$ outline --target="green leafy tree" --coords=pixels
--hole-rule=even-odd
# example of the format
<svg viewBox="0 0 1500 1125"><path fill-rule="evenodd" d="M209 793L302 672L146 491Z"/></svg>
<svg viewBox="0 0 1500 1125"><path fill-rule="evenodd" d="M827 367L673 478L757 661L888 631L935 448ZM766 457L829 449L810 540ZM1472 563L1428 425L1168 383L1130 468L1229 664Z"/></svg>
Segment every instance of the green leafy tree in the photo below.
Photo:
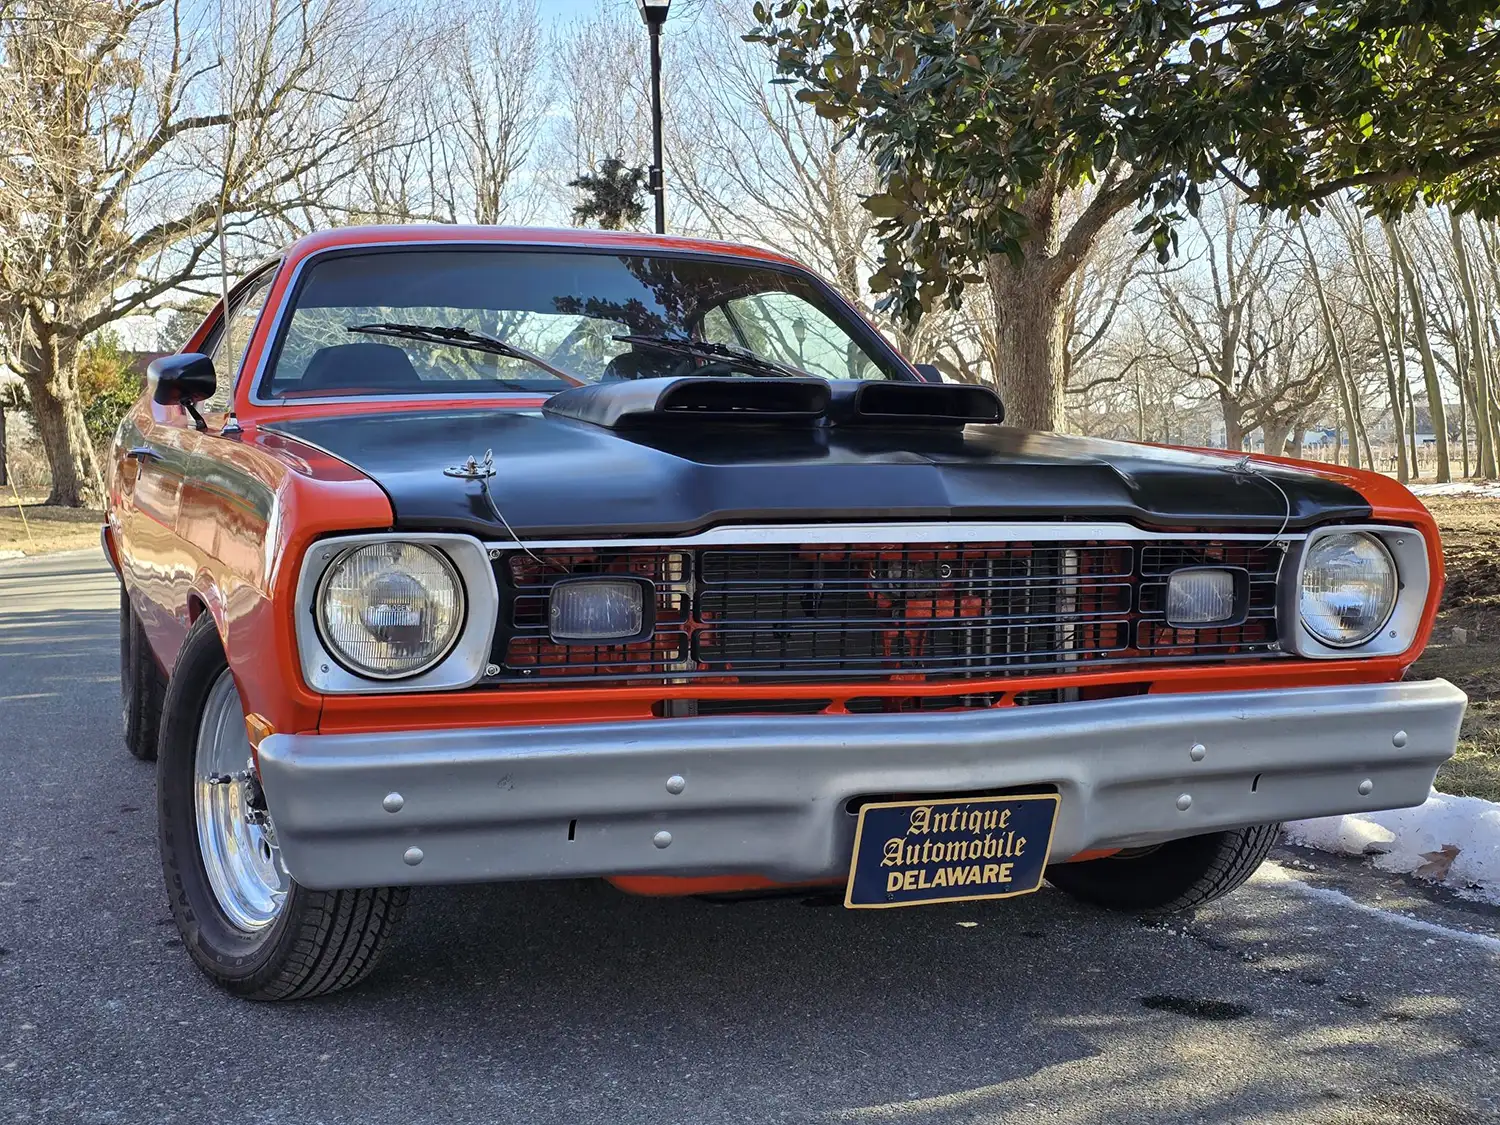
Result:
<svg viewBox="0 0 1500 1125"><path fill-rule="evenodd" d="M112 332L104 332L85 344L79 359L77 376L80 399L89 437L96 448L102 446L113 434L121 419L142 393L142 377L134 367L131 356L121 349L119 337Z"/></svg>
<svg viewBox="0 0 1500 1125"><path fill-rule="evenodd" d="M123 416L142 394L144 378L134 365L134 357L123 349L118 334L105 330L83 344L76 362L76 383L82 418L92 447L98 449L109 441ZM35 407L19 383L0 384L0 408L16 409L26 414L35 426L36 416Z"/></svg>
<svg viewBox="0 0 1500 1125"><path fill-rule="evenodd" d="M569 182L568 186L579 190L585 198L572 210L577 226L595 221L602 229L619 230L639 223L644 217L643 187L647 177L646 169L627 166L619 155L604 158L596 172L583 175Z"/></svg>
<svg viewBox="0 0 1500 1125"><path fill-rule="evenodd" d="M884 258L871 283L888 308L912 323L942 301L954 306L967 286L987 285L998 313L990 349L1010 417L1024 426L1062 428L1061 297L1109 219L1136 203L1143 211L1135 232L1165 260L1175 248L1177 222L1197 211L1200 185L1223 178L1267 209L1316 213L1321 200L1352 188L1371 211L1391 216L1426 200L1493 217L1500 211L1500 5L1491 0L1363 0L1324 5L1297 0L806 0L755 4L757 26L747 38L771 47L781 79L799 85L796 97L847 129L872 156L883 184L864 204L875 215ZM1061 201L1080 190L1087 201L1064 223Z"/></svg>

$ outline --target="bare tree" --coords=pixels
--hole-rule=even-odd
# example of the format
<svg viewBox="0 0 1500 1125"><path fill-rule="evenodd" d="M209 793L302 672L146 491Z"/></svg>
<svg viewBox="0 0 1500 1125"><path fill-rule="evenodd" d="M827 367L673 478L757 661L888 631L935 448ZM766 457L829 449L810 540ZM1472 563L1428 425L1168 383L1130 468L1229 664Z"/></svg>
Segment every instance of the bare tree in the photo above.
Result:
<svg viewBox="0 0 1500 1125"><path fill-rule="evenodd" d="M1305 222L1299 221L1295 224L1301 245L1306 255L1303 264L1316 299L1342 415L1349 427L1348 462L1355 469L1374 462L1363 418L1363 403L1350 351L1345 340L1345 322L1350 318L1351 306L1334 287L1335 278L1325 281L1325 270L1319 265L1320 257L1327 261L1331 258L1328 244L1324 243L1315 250Z"/></svg>
<svg viewBox="0 0 1500 1125"><path fill-rule="evenodd" d="M1280 453L1299 422L1321 398L1330 369L1329 347L1313 309L1311 287L1303 283L1286 229L1277 221L1255 221L1251 208L1225 192L1205 201L1196 222L1195 238L1203 247L1186 268L1158 275L1157 290L1163 315L1156 360L1201 384L1220 406L1226 447L1241 449L1249 432L1261 429L1267 452Z"/></svg>
<svg viewBox="0 0 1500 1125"><path fill-rule="evenodd" d="M426 117L433 135L432 150L440 156L431 170L434 194L449 222L468 219L485 225L528 216L518 204L518 177L537 141L550 99L542 84L543 38L536 0L512 0L505 4L470 0L455 10L445 6L440 15L447 33L437 37L437 79L427 100Z"/></svg>
<svg viewBox="0 0 1500 1125"><path fill-rule="evenodd" d="M1142 350L1132 347L1122 350L1115 346L1114 326L1144 275L1145 263L1129 233L1125 214L1112 217L1070 278L1061 301L1062 364L1070 414L1085 406L1092 391L1123 382L1140 365ZM1086 193L1064 200L1065 211L1082 211L1089 203Z"/></svg>
<svg viewBox="0 0 1500 1125"><path fill-rule="evenodd" d="M0 0L0 228L8 232L0 250L0 359L24 377L52 474L50 502L72 505L100 500L103 484L83 422L77 388L77 365L82 339L221 266L210 252L219 215L231 233L308 204L300 189L317 168L319 190L334 191L353 174L347 156L383 111L391 77L370 40L379 25L360 4L338 0L265 0L264 4L224 7L219 27L193 26L184 0Z"/></svg>
<svg viewBox="0 0 1500 1125"><path fill-rule="evenodd" d="M1435 478L1440 484L1451 480L1446 412L1434 353L1428 328L1426 309L1410 253L1396 223L1388 220L1384 226L1391 254L1407 296L1413 334L1421 360L1429 414L1433 428L1436 458Z"/></svg>
<svg viewBox="0 0 1500 1125"><path fill-rule="evenodd" d="M1496 436L1492 406L1495 383L1495 358L1490 349L1483 311L1483 290L1471 262L1471 256L1463 224L1459 216L1451 210L1448 215L1450 238L1454 254L1455 271L1463 295L1467 341L1470 349L1478 449L1478 466L1480 474L1491 479L1497 475Z"/></svg>
<svg viewBox="0 0 1500 1125"><path fill-rule="evenodd" d="M606 158L617 157L629 168L651 164L649 66L646 37L638 16L622 3L599 3L591 15L572 21L556 32L549 49L554 90L552 125L545 139L545 156L537 175L551 198L569 201L565 213L581 200L568 181L598 171ZM676 115L672 100L667 98L667 158L673 182L678 179L671 126ZM664 67L670 73L677 54L678 36L667 36L664 42Z"/></svg>
<svg viewBox="0 0 1500 1125"><path fill-rule="evenodd" d="M770 83L774 73L762 51L742 42L744 5L715 0L700 18L679 66L685 73L676 88L678 118L693 125L677 134L674 187L689 209L689 221L715 237L771 244L831 277L850 298L863 301L875 259L869 233L874 220L861 201L875 191L877 180L868 158L854 143L842 144L838 129L795 100L789 87Z"/></svg>

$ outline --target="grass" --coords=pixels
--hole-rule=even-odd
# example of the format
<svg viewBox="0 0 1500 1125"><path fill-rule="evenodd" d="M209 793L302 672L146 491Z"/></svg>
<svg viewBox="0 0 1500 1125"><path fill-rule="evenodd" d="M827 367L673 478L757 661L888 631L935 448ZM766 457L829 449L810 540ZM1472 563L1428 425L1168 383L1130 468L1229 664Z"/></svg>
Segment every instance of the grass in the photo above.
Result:
<svg viewBox="0 0 1500 1125"><path fill-rule="evenodd" d="M10 553L18 551L26 555L98 547L99 528L104 516L97 510L51 507L40 504L46 494L21 492L22 508L18 509L15 494L7 487L0 494L0 557L10 557Z"/></svg>
<svg viewBox="0 0 1500 1125"><path fill-rule="evenodd" d="M1445 792L1500 801L1500 500L1459 497L1431 497L1427 502L1443 533L1448 583L1431 644L1412 671L1417 678L1438 677L1447 678L1469 694L1470 702L1457 755L1438 772L1437 787Z"/></svg>

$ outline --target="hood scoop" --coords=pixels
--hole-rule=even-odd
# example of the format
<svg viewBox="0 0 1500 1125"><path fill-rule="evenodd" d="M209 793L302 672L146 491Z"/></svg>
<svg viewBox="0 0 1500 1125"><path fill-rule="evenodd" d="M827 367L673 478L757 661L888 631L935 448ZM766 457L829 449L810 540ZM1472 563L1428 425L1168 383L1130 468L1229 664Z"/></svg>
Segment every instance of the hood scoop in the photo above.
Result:
<svg viewBox="0 0 1500 1125"><path fill-rule="evenodd" d="M644 379L582 386L555 394L542 408L545 415L585 422L615 430L708 421L741 424L813 423L826 415L831 399L830 385L821 379L694 377Z"/></svg>
<svg viewBox="0 0 1500 1125"><path fill-rule="evenodd" d="M990 389L972 385L842 381L831 383L815 378L738 378L685 376L613 382L576 387L552 396L543 407L544 414L619 430L708 422L752 425L826 422L833 425L956 426L999 423L1005 415L1000 398Z"/></svg>
<svg viewBox="0 0 1500 1125"><path fill-rule="evenodd" d="M868 424L910 426L993 424L1003 421L1004 409L999 396L988 388L963 384L935 384L868 381L836 384L830 420L837 424Z"/></svg>

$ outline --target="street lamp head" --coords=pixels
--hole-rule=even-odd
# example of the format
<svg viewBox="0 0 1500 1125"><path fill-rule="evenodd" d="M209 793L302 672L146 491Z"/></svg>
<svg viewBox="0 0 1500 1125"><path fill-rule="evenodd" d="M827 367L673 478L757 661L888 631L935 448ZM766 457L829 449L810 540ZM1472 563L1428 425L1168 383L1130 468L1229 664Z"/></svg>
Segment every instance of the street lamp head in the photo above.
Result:
<svg viewBox="0 0 1500 1125"><path fill-rule="evenodd" d="M642 19L649 26L660 27L666 20L671 0L637 0L638 5Z"/></svg>

